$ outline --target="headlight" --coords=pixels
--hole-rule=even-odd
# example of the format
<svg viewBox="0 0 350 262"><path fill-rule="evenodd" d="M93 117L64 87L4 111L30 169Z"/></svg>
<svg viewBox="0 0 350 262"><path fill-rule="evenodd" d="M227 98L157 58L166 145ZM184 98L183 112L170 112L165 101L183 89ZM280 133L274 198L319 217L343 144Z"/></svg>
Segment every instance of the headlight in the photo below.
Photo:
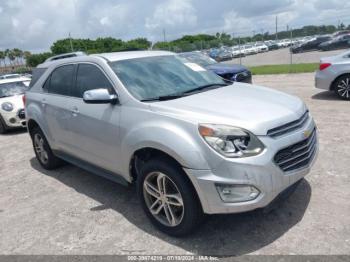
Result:
<svg viewBox="0 0 350 262"><path fill-rule="evenodd" d="M254 135L247 131L240 128L223 125L205 124L199 124L199 132L206 142L216 151L225 157L234 158L253 156L260 154L264 150L264 146L260 140Z"/></svg>
<svg viewBox="0 0 350 262"><path fill-rule="evenodd" d="M4 102L3 104L2 102L1 108L6 111L11 112L13 109L14 108L12 103L8 102Z"/></svg>

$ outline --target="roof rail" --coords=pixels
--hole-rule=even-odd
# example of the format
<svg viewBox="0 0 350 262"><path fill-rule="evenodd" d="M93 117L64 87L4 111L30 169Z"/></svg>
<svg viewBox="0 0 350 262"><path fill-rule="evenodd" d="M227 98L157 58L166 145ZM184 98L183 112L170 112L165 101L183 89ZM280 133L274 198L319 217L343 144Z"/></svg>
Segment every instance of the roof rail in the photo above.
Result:
<svg viewBox="0 0 350 262"><path fill-rule="evenodd" d="M88 55L84 52L78 51L79 52L74 52L62 54L54 56L51 57L45 60L45 62L54 61L56 60L68 58L81 56L85 56Z"/></svg>

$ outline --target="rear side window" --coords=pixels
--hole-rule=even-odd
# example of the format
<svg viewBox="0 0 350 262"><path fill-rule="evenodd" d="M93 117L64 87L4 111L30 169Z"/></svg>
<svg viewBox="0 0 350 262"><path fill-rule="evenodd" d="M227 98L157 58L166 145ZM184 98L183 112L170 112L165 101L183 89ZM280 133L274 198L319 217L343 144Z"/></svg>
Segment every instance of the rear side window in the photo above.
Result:
<svg viewBox="0 0 350 262"><path fill-rule="evenodd" d="M82 98L85 91L91 90L94 89L106 89L111 93L113 92L113 88L110 82L104 74L97 66L89 64L80 64L78 67L77 73L76 86L73 90L72 92L72 96Z"/></svg>
<svg viewBox="0 0 350 262"><path fill-rule="evenodd" d="M36 68L34 69L33 69L32 73L32 77L30 82L29 87L32 87L40 78L45 72L48 69L46 68Z"/></svg>
<svg viewBox="0 0 350 262"><path fill-rule="evenodd" d="M48 88L48 92L50 93L63 95L67 96L71 96L70 95L71 88L73 84L74 69L75 69L74 65L66 65L58 68L53 71L50 78L50 84Z"/></svg>

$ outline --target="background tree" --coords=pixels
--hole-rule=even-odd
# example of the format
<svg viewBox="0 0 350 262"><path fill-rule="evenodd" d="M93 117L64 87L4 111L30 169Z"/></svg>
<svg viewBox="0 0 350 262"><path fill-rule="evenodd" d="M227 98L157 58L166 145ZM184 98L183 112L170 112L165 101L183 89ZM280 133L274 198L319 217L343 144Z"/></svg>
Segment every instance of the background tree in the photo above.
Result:
<svg viewBox="0 0 350 262"><path fill-rule="evenodd" d="M0 51L0 67L2 67L3 62L5 67L5 61L4 61L6 57L5 54L5 52L4 51Z"/></svg>

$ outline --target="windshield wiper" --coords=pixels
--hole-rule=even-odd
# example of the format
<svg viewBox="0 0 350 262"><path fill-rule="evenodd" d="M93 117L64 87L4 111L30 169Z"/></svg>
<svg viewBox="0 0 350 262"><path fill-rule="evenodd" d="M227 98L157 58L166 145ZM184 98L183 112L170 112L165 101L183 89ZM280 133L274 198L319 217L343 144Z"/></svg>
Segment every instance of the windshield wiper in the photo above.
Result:
<svg viewBox="0 0 350 262"><path fill-rule="evenodd" d="M214 89L225 86L228 86L228 84L224 83L212 83L214 84L209 84L200 86L190 90L183 92L183 94L188 94L200 91L207 89Z"/></svg>
<svg viewBox="0 0 350 262"><path fill-rule="evenodd" d="M165 101L180 98L196 92L198 92L207 89L213 89L224 86L226 86L229 84L221 83L212 83L214 84L209 84L201 86L195 88L184 92L171 95L168 95L151 98L148 98L140 100L141 102L160 101Z"/></svg>
<svg viewBox="0 0 350 262"><path fill-rule="evenodd" d="M158 101L165 101L174 99L179 98L184 96L186 96L182 93L179 94L169 95L156 97L152 98L148 98L140 100L141 102Z"/></svg>

